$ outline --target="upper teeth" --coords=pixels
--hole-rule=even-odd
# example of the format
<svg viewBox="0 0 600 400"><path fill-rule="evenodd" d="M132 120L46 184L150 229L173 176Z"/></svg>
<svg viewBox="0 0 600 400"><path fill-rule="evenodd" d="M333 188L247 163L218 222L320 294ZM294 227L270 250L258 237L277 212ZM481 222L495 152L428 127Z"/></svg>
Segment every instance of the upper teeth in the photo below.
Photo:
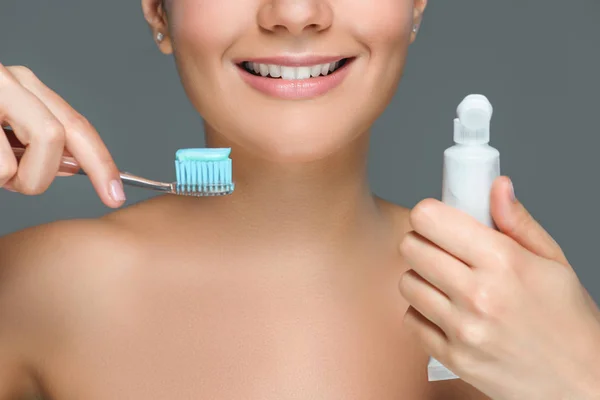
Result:
<svg viewBox="0 0 600 400"><path fill-rule="evenodd" d="M320 75L326 75L337 69L340 63L338 60L337 62L322 64L311 66L296 67L257 63L251 62L247 62L244 64L245 68L265 77L270 76L274 78L281 78L286 80L307 79L311 77L316 77Z"/></svg>

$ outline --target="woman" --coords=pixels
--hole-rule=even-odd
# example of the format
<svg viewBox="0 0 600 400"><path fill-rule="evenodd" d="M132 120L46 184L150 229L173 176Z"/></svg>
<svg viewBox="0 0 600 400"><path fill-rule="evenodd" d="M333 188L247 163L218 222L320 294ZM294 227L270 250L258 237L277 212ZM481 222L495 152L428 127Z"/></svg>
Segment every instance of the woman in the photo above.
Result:
<svg viewBox="0 0 600 400"><path fill-rule="evenodd" d="M502 233L483 228L467 216L428 199L411 211L385 202L370 194L365 168L370 126L388 104L401 76L409 44L416 38L427 0L364 0L169 0L142 0L143 9L161 51L174 55L188 97L205 121L208 146L233 148L236 192L227 198L159 197L94 220L62 221L17 232L0 240L0 400L40 393L51 399L432 399L514 399L593 398L600 373L591 354L600 346L600 317L559 248L511 195L511 181L499 178L492 191L493 215ZM94 129L80 115L23 67L0 67L0 114L28 150L18 166L6 141L0 141L0 186L26 194L41 194L52 182L64 149L73 154L89 175L101 199L110 207L122 206L124 195L116 167ZM428 383L426 376L427 355L433 355L461 376L462 380ZM577 343L562 340L580 331Z"/></svg>

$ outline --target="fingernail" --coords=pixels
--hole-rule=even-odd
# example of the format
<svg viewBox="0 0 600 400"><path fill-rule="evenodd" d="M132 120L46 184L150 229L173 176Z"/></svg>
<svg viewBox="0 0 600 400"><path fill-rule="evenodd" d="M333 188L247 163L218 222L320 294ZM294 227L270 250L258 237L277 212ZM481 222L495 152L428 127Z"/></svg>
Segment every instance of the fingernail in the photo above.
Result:
<svg viewBox="0 0 600 400"><path fill-rule="evenodd" d="M112 199L118 202L126 201L126 197L123 188L122 183L118 180L113 180L110 184L110 195Z"/></svg>
<svg viewBox="0 0 600 400"><path fill-rule="evenodd" d="M516 202L516 198L515 194L514 185L511 179L510 182L510 198L513 203Z"/></svg>

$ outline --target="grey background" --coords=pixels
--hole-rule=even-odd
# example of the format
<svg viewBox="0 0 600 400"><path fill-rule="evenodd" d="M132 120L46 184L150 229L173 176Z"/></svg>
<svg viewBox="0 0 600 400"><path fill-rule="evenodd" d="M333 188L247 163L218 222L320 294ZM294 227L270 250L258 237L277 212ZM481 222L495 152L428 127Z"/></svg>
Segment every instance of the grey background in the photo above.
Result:
<svg viewBox="0 0 600 400"><path fill-rule="evenodd" d="M423 198L440 195L442 151L451 144L452 121L457 104L469 93L484 93L495 107L491 143L500 150L503 173L513 176L518 196L564 248L577 273L598 302L600 298L600 266L597 258L600 218L596 197L598 190L599 108L600 72L600 1L588 0L431 0L419 38L412 49L403 81L391 105L376 125L369 167L373 190L381 196L410 207ZM201 120L186 99L170 57L162 56L156 49L141 12L140 2L118 0L86 1L0 0L0 62L6 65L26 65L96 125L121 169L168 181L174 175L172 163L176 149L203 145ZM59 219L99 216L108 211L99 201L85 177L61 178L44 196L32 198L0 191L0 234ZM141 201L152 194L128 189L129 204Z"/></svg>

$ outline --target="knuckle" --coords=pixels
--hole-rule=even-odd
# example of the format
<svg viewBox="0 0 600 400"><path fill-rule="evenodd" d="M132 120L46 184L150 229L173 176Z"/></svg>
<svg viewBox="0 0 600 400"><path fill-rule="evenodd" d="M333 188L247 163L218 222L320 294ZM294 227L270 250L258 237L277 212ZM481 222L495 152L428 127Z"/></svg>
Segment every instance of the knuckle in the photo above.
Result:
<svg viewBox="0 0 600 400"><path fill-rule="evenodd" d="M485 324L478 322L471 321L471 322L464 323L456 327L455 334L456 338L459 342L461 344L469 348L481 348L487 345L489 341L489 333L487 329Z"/></svg>
<svg viewBox="0 0 600 400"><path fill-rule="evenodd" d="M468 302L471 310L479 317L487 319L492 319L497 317L500 311L500 303L494 291L488 287L481 285L473 290L468 297Z"/></svg>
<svg viewBox="0 0 600 400"><path fill-rule="evenodd" d="M0 69L0 88L8 88L19 84L15 78L10 72L10 70L7 74L6 72Z"/></svg>
<svg viewBox="0 0 600 400"><path fill-rule="evenodd" d="M87 131L91 129L91 125L85 117L77 113L75 113L69 117L65 123L66 129L71 132L78 133Z"/></svg>
<svg viewBox="0 0 600 400"><path fill-rule="evenodd" d="M13 66L7 67L7 69L13 76L19 80L30 81L38 80L37 79L37 77L33 71L27 67L20 65L16 65L18 66Z"/></svg>
<svg viewBox="0 0 600 400"><path fill-rule="evenodd" d="M39 135L38 139L45 144L49 145L54 144L60 144L64 143L65 137L65 129L61 123L54 119L50 119L45 122L44 131Z"/></svg>

